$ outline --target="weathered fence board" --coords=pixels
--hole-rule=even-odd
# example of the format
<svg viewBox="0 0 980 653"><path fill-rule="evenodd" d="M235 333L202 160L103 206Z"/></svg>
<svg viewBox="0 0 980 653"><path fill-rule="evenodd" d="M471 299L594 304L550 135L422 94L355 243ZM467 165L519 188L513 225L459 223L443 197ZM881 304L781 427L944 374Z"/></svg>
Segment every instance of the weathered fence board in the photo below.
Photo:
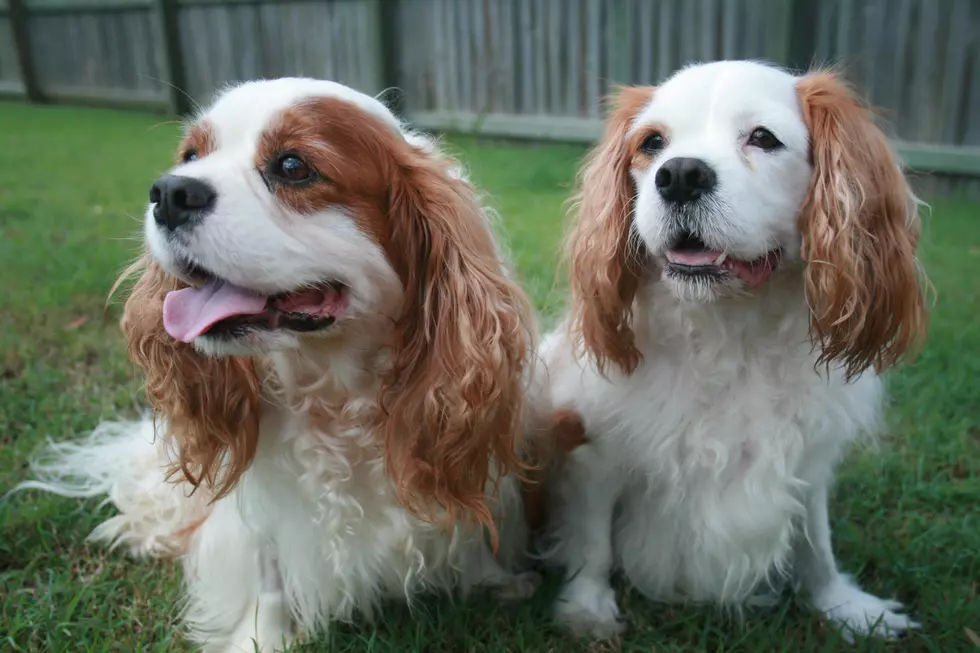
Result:
<svg viewBox="0 0 980 653"><path fill-rule="evenodd" d="M192 105L183 94L204 102L222 85L249 78L304 75L335 79L372 94L396 85L401 110L424 128L472 130L495 135L579 140L594 138L606 107L603 99L616 84L654 84L687 63L722 58L756 58L796 66L834 63L881 109L895 136L920 166L954 175L980 176L980 0L12 0L0 0L0 94L23 94L28 90L16 44L27 44L31 87L39 99L122 103L184 111ZM12 14L28 34L13 31Z"/></svg>
<svg viewBox="0 0 980 653"><path fill-rule="evenodd" d="M13 93L22 93L24 88L21 80L20 69L9 16L0 14L0 92ZM6 9L5 2L0 8Z"/></svg>

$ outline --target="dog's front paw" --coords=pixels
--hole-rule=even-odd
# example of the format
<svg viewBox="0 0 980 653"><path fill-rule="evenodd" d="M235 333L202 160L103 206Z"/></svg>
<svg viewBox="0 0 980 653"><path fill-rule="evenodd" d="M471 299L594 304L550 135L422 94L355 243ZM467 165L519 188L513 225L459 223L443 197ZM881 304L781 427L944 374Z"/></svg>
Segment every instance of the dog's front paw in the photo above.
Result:
<svg viewBox="0 0 980 653"><path fill-rule="evenodd" d="M542 575L533 571L528 571L514 574L507 582L500 585L496 590L496 594L499 599L505 601L510 601L521 600L529 598L533 595L542 582Z"/></svg>
<svg viewBox="0 0 980 653"><path fill-rule="evenodd" d="M814 606L825 614L828 619L843 626L843 635L849 642L853 642L854 636L872 636L893 639L903 636L907 631L919 628L919 624L900 612L903 606L898 601L881 599L865 592L844 578L842 583L838 583L814 597Z"/></svg>
<svg viewBox="0 0 980 653"><path fill-rule="evenodd" d="M591 637L595 639L610 639L622 633L626 626L620 619L620 614L613 589L605 581L597 581L581 578L575 578L564 588L555 605L555 619L577 636Z"/></svg>
<svg viewBox="0 0 980 653"><path fill-rule="evenodd" d="M284 596L279 592L264 592L259 596L257 601L238 626L228 637L208 641L203 648L204 653L281 653L289 650L290 646L297 638Z"/></svg>

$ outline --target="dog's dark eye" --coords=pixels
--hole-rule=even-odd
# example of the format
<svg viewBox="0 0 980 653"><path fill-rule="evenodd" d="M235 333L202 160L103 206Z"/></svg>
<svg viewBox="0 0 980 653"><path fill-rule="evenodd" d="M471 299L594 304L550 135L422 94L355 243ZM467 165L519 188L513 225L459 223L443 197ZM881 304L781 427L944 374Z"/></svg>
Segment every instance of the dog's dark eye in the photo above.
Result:
<svg viewBox="0 0 980 653"><path fill-rule="evenodd" d="M666 140L662 134L658 132L655 132L648 135L639 148L646 153L652 155L656 154L666 147Z"/></svg>
<svg viewBox="0 0 980 653"><path fill-rule="evenodd" d="M271 170L272 174L284 180L291 182L301 182L306 181L312 178L314 174L312 169L307 162L295 155L291 154L287 154L280 157L273 165Z"/></svg>
<svg viewBox="0 0 980 653"><path fill-rule="evenodd" d="M779 149L783 147L783 143L778 140L770 131L762 127L758 127L752 131L748 140L748 145L759 148L767 152Z"/></svg>
<svg viewBox="0 0 980 653"><path fill-rule="evenodd" d="M184 152L181 158L183 163L187 163L198 159L198 153L196 149L191 148Z"/></svg>

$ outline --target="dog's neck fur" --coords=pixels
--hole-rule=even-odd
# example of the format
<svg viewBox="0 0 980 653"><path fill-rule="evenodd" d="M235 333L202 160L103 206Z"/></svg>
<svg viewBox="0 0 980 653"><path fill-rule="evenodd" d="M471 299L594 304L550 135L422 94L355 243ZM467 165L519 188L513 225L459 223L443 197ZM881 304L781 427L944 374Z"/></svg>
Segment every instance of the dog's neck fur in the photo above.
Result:
<svg viewBox="0 0 980 653"><path fill-rule="evenodd" d="M809 309L806 303L802 276L798 266L788 266L776 272L765 286L743 295L725 297L709 302L684 301L677 299L661 279L659 270L651 270L648 279L642 284L635 301L633 323L637 346L646 358L655 357L664 347L683 348L695 363L702 359L708 366L722 349L730 356L740 351L739 358L752 359L775 347L779 356L786 356L786 348L795 349L808 358L818 355L809 336Z"/></svg>

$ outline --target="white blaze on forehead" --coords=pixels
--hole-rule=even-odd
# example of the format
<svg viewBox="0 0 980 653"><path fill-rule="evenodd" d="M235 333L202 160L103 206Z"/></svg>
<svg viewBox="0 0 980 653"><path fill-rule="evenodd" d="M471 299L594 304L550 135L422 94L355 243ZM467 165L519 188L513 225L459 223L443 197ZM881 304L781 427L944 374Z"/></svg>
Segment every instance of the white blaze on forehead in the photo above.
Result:
<svg viewBox="0 0 980 653"><path fill-rule="evenodd" d="M726 138L733 137L727 133L734 129L749 129L760 124L776 131L780 140L790 148L804 148L806 135L800 128L803 119L796 88L799 78L781 69L751 61L721 61L690 66L679 71L659 86L650 103L639 115L635 124L639 126L652 123L661 123L668 127L672 139L710 131Z"/></svg>
<svg viewBox="0 0 980 653"><path fill-rule="evenodd" d="M366 113L400 130L400 124L393 114L378 100L339 83L308 78L278 78L280 79L251 81L230 87L219 93L212 105L202 111L200 117L206 119L211 123L218 146L227 141L256 143L274 116L304 101L319 98L335 98L349 102Z"/></svg>

